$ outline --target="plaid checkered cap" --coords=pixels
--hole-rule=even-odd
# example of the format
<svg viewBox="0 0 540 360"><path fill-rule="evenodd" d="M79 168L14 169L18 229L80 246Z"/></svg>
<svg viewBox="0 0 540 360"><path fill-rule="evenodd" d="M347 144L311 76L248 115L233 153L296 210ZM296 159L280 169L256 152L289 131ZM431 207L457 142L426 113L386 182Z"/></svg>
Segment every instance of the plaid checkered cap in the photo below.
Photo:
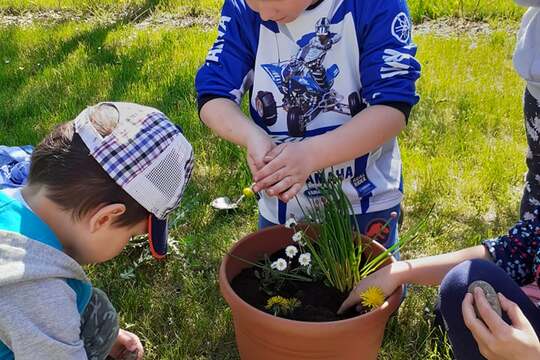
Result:
<svg viewBox="0 0 540 360"><path fill-rule="evenodd" d="M140 204L151 213L148 228L151 250L154 257L161 258L166 255L168 234L167 223L168 214L178 206L191 176L194 160L192 145L184 137L180 128L174 124L161 112L153 108L131 103L107 102L85 109L75 120L75 130L89 149L90 153L114 181ZM91 115L97 107L108 105L116 109L118 113L118 122L112 133L104 137L99 134L91 121Z"/></svg>

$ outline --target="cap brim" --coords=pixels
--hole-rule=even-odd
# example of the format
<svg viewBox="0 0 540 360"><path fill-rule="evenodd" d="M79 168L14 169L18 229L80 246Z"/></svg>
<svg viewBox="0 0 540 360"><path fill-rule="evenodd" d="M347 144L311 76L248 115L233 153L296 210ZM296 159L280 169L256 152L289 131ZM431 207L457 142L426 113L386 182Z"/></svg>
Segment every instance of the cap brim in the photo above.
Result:
<svg viewBox="0 0 540 360"><path fill-rule="evenodd" d="M165 257L167 253L168 227L168 221L159 219L152 214L150 214L148 222L148 234L150 249L153 257L157 259L161 259Z"/></svg>

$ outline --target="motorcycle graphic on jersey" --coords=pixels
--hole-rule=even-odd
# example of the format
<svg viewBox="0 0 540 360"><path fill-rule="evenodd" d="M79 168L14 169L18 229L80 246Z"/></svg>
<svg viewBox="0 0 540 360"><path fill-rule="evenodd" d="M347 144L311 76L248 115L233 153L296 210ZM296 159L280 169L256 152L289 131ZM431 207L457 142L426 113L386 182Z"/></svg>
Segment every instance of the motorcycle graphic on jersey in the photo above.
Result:
<svg viewBox="0 0 540 360"><path fill-rule="evenodd" d="M283 108L287 113L287 125L289 137L303 137L308 124L312 121L322 112L332 112L353 116L363 110L366 106L361 100L358 92L354 92L349 95L347 104L343 103L344 97L333 89L334 81L340 73L339 67L335 64L325 69L324 61L329 50L341 40L341 35L330 32L330 24L328 18L321 18L316 25L316 32L307 35L303 38L310 37L306 45L302 46L294 57L288 60L276 63L261 65L283 95L282 104L278 106L272 92L264 91L258 91L256 98L256 108L259 115L267 126L273 126L277 120L277 108Z"/></svg>

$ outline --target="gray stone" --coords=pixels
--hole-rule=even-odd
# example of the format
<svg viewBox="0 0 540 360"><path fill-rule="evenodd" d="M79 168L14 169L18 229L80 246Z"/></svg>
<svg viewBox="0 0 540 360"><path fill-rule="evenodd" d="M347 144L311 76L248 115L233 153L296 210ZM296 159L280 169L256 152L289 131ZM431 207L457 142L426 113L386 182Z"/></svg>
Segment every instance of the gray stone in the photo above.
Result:
<svg viewBox="0 0 540 360"><path fill-rule="evenodd" d="M493 310L500 316L502 316L502 312L498 297L496 292L494 288L488 283L484 281L478 280L470 284L468 288L468 292L474 295L474 289L478 287L483 290L487 300ZM476 303L474 303L474 309L476 314L478 318L481 318L477 308Z"/></svg>

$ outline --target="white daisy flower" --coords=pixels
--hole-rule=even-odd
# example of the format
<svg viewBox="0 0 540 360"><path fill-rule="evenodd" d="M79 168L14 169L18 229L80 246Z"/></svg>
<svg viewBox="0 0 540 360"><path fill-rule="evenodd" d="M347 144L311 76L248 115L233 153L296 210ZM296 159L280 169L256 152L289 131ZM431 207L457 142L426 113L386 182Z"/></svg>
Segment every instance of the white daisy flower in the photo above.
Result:
<svg viewBox="0 0 540 360"><path fill-rule="evenodd" d="M309 253L305 253L300 255L299 260L300 265L305 266L309 266L311 262L311 254Z"/></svg>
<svg viewBox="0 0 540 360"><path fill-rule="evenodd" d="M285 249L285 254L286 252L287 257L291 258L291 259L295 257L298 252L298 250L295 246L291 245Z"/></svg>
<svg viewBox="0 0 540 360"><path fill-rule="evenodd" d="M295 218L293 217L291 217L286 221L285 226L286 228L290 228L289 229L294 227L297 226L297 223Z"/></svg>
<svg viewBox="0 0 540 360"><path fill-rule="evenodd" d="M303 235L302 231L300 231L296 232L292 237L292 240L295 242L300 242L298 241L302 240Z"/></svg>
<svg viewBox="0 0 540 360"><path fill-rule="evenodd" d="M276 269L277 267L277 261L274 261L271 265L271 269Z"/></svg>
<svg viewBox="0 0 540 360"><path fill-rule="evenodd" d="M287 264L288 265L286 260L282 258L279 258L279 259L275 261L275 269L277 269L279 271L283 271L287 268Z"/></svg>

